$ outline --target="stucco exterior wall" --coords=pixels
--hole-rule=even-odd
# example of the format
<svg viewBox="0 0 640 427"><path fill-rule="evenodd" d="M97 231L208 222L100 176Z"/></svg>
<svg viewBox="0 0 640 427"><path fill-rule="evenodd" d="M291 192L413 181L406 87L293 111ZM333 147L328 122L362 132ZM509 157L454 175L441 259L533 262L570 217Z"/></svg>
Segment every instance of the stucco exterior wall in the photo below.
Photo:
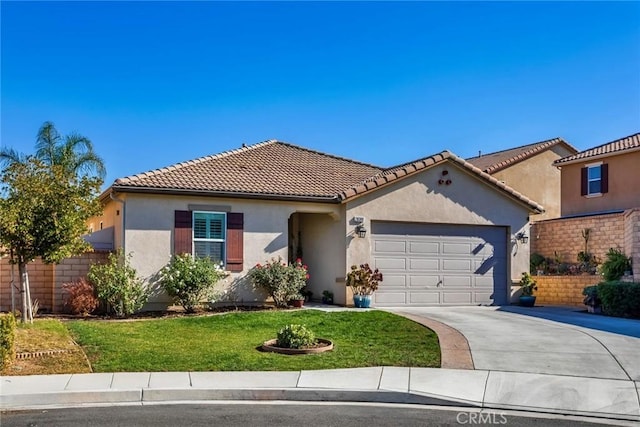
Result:
<svg viewBox="0 0 640 427"><path fill-rule="evenodd" d="M562 205L561 212L562 216L603 212L614 210L621 210L640 207L640 166L640 150L600 159L595 159L573 164L563 165L561 169L561 177ZM600 161L609 164L609 184L607 193L594 197L581 196L581 168L588 164L594 163Z"/></svg>
<svg viewBox="0 0 640 427"><path fill-rule="evenodd" d="M249 269L272 258L282 257L286 262L288 255L288 218L295 212L316 213L323 214L328 217L341 218L342 207L337 204L331 204L240 199L136 194L130 193L126 199L126 237L125 241L126 251L133 254L132 265L151 288L152 294L147 308L151 309L160 308L168 303L170 299L160 289L157 282L157 272L168 263L173 252L174 210L189 210L189 205L211 205L213 209L221 207L233 212L244 212L244 270L230 275L222 285L230 290L229 298L240 303L263 302L264 296L254 292L245 277ZM313 263L306 259L311 275L318 273Z"/></svg>
<svg viewBox="0 0 640 427"><path fill-rule="evenodd" d="M335 279L345 275L346 267L346 240L344 235L345 225L344 216L334 219L328 215L318 214L300 214L300 226L302 238L303 254L303 260L310 268L310 278L307 286L313 293L313 299L320 299L324 290L334 292L334 303L339 304L346 304L346 292L344 283Z"/></svg>
<svg viewBox="0 0 640 427"><path fill-rule="evenodd" d="M559 169L553 165L553 162L572 153L566 147L556 145L545 151L493 174L492 176L545 207L545 213L531 216L531 220L541 220L559 217L561 210L561 174Z"/></svg>
<svg viewBox="0 0 640 427"><path fill-rule="evenodd" d="M371 221L381 220L451 224L494 225L507 227L512 236L521 231L529 233L528 208L494 189L488 184L473 176L455 164L447 162L368 194L347 203L347 266L370 261L371 247L370 233L364 238L355 238L353 234L355 226L351 222L354 216L364 216L366 229L371 230ZM515 244L513 239L511 248L506 248L510 255L510 272L512 280L519 280L520 273L529 269L529 246L521 243ZM439 185L438 181L441 177L444 170L448 171L447 178L452 180L451 185Z"/></svg>
<svg viewBox="0 0 640 427"><path fill-rule="evenodd" d="M88 229L93 231L84 238L93 245L97 249L101 249L112 250L116 248L122 247L122 220L124 215L124 211L122 203L110 199L103 205L102 215L90 218L87 222Z"/></svg>

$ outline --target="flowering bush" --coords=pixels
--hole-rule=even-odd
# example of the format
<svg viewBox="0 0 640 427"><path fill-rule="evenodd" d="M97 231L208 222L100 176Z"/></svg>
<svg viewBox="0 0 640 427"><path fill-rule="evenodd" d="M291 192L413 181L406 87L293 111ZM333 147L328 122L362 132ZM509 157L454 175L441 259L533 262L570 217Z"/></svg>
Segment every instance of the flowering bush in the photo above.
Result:
<svg viewBox="0 0 640 427"><path fill-rule="evenodd" d="M277 260L273 259L264 265L258 264L249 272L249 277L255 287L268 293L272 298L277 307L286 307L289 300L297 298L309 277L307 266L303 264L301 259L297 259L295 262L287 265L280 256Z"/></svg>
<svg viewBox="0 0 640 427"><path fill-rule="evenodd" d="M173 257L169 264L162 269L160 273L160 283L167 293L173 298L175 302L183 307L187 313L193 313L199 305L206 301L212 301L216 298L215 287L216 283L226 275L222 268L221 263L214 263L211 259L194 257L190 254L181 254Z"/></svg>
<svg viewBox="0 0 640 427"><path fill-rule="evenodd" d="M351 270L348 274L346 280L346 285L351 287L354 295L370 295L378 289L379 282L383 281L383 275L376 269L372 271L369 265L365 263L359 266L353 265L351 266Z"/></svg>
<svg viewBox="0 0 640 427"><path fill-rule="evenodd" d="M277 335L277 347L298 349L307 347L311 347L315 345L317 341L315 335L311 330L307 329L305 325L292 324L286 326L279 331Z"/></svg>
<svg viewBox="0 0 640 427"><path fill-rule="evenodd" d="M95 294L93 286L84 278L80 278L79 280L63 284L62 287L65 292L64 305L65 310L73 314L78 314L86 316L94 311L99 306L99 301Z"/></svg>

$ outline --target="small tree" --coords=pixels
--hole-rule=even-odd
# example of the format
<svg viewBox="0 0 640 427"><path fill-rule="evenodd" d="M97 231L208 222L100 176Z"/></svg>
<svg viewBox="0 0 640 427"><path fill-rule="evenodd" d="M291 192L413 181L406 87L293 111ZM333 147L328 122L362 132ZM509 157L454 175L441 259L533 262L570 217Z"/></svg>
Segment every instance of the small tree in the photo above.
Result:
<svg viewBox="0 0 640 427"><path fill-rule="evenodd" d="M20 162L13 162L4 169L0 177L0 244L10 249L11 263L18 264L22 298L22 322L32 321L29 282L26 265L37 257L41 257L45 263L57 263L67 257L83 253L91 249L90 245L81 238L87 232L86 219L101 213L101 206L97 197L102 182L99 178L70 176L62 166L48 165L33 157L26 157Z"/></svg>
<svg viewBox="0 0 640 427"><path fill-rule="evenodd" d="M95 287L98 298L107 304L109 308L113 310L118 317L128 316L136 312L142 308L148 299L149 294L141 279L137 277L136 271L130 264L131 254L125 256L123 250L119 249L117 252L109 254L107 263L103 264L95 264L90 267L87 277Z"/></svg>
<svg viewBox="0 0 640 427"><path fill-rule="evenodd" d="M303 264L301 259L297 259L296 262L288 265L280 258L274 259L264 265L259 264L249 271L249 277L255 287L264 291L272 297L274 302L277 307L286 307L289 300L298 297L301 291L309 277L307 266Z"/></svg>
<svg viewBox="0 0 640 427"><path fill-rule="evenodd" d="M209 258L202 258L194 257L190 254L181 254L173 257L169 264L162 269L160 283L168 294L189 313L194 312L199 305L205 301L212 301L215 297L215 285L221 278L225 277L225 273L219 263L215 263Z"/></svg>

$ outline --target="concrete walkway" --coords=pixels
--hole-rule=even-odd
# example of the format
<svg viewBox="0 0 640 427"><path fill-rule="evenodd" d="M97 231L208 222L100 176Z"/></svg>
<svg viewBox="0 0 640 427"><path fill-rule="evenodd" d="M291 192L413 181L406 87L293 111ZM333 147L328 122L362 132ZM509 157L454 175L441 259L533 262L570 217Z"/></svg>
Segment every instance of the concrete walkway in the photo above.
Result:
<svg viewBox="0 0 640 427"><path fill-rule="evenodd" d="M443 350L443 363L467 369L381 367L314 371L279 372L190 372L110 373L39 376L8 376L0 378L0 408L4 410L104 404L145 404L161 402L186 402L220 400L270 400L408 403L566 414L640 422L640 380L631 360L638 361L638 338L631 335L637 324L627 323L616 333L607 331L620 325L605 325L598 330L576 325L570 312L564 321L548 320L553 316L565 316L564 312L536 311L537 316L516 313L517 308L471 307L392 309L431 327L438 332ZM464 351L475 365L465 366ZM464 355L461 360L451 362L456 352Z"/></svg>

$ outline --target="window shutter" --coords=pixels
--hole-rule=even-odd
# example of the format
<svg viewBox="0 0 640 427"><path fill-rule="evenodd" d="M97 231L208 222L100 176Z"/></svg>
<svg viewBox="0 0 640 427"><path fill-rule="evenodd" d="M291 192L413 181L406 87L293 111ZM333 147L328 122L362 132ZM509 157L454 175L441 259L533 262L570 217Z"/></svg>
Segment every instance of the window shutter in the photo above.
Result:
<svg viewBox="0 0 640 427"><path fill-rule="evenodd" d="M243 213L229 212L227 216L226 256L227 254L226 266L227 270L234 272L239 272L243 270L243 228L244 226Z"/></svg>
<svg viewBox="0 0 640 427"><path fill-rule="evenodd" d="M608 191L608 164L604 163L601 166L601 193L607 193Z"/></svg>
<svg viewBox="0 0 640 427"><path fill-rule="evenodd" d="M581 169L581 195L584 196L588 194L588 168L584 167L582 168Z"/></svg>
<svg viewBox="0 0 640 427"><path fill-rule="evenodd" d="M175 211L174 234L174 254L176 255L185 253L192 254L192 211Z"/></svg>

